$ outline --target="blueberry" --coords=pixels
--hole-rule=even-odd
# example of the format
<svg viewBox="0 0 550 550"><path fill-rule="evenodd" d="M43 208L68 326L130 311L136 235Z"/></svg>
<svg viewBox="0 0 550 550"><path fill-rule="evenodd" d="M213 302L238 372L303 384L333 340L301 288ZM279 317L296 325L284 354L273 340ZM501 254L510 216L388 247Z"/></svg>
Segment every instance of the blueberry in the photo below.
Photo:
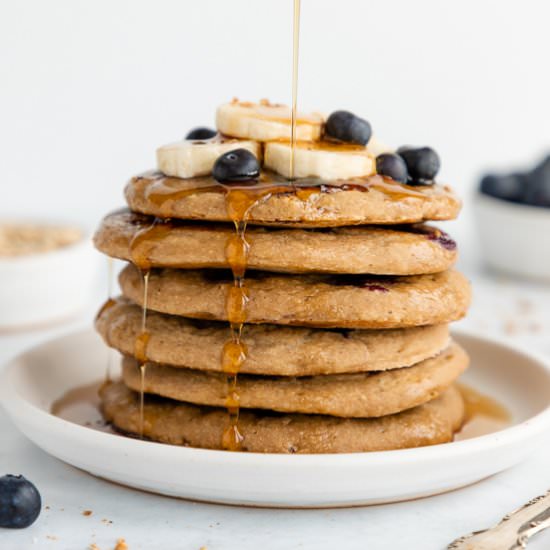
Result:
<svg viewBox="0 0 550 550"><path fill-rule="evenodd" d="M400 155L389 153L380 154L376 159L376 170L378 174L389 177L398 182L403 183L407 183L408 177L408 172L406 163Z"/></svg>
<svg viewBox="0 0 550 550"><path fill-rule="evenodd" d="M260 167L257 158L249 151L245 149L236 149L219 156L213 167L212 175L219 183L230 183L254 181L259 177Z"/></svg>
<svg viewBox="0 0 550 550"><path fill-rule="evenodd" d="M39 493L35 486L23 476L6 475L0 478L0 527L9 528L24 528L30 526L39 516L41 509L41 498Z"/></svg>
<svg viewBox="0 0 550 550"><path fill-rule="evenodd" d="M530 172L524 176L526 183L526 190L523 201L527 204L545 207L550 207L550 155L549 155L544 159Z"/></svg>
<svg viewBox="0 0 550 550"><path fill-rule="evenodd" d="M216 135L217 135L217 131L209 128L203 127L197 127L190 131L185 137L185 139L190 140L205 140L210 139Z"/></svg>
<svg viewBox="0 0 550 550"><path fill-rule="evenodd" d="M550 180L550 153L534 168L530 175L535 179L540 181L541 180L546 180L544 181Z"/></svg>
<svg viewBox="0 0 550 550"><path fill-rule="evenodd" d="M532 186L532 188L529 188L527 192L523 202L530 205L544 207L550 207L550 181L545 181Z"/></svg>
<svg viewBox="0 0 550 550"><path fill-rule="evenodd" d="M483 177L480 184L480 191L485 194L497 198L514 202L523 202L527 188L524 175L517 173L515 174L501 175L489 174Z"/></svg>
<svg viewBox="0 0 550 550"><path fill-rule="evenodd" d="M414 148L406 147L400 149L399 153L406 163L409 175L409 184L414 185L429 185L434 183L434 179L440 168L440 160L438 155L432 148L428 147Z"/></svg>
<svg viewBox="0 0 550 550"><path fill-rule="evenodd" d="M327 119L325 127L325 134L330 137L336 139L346 142L354 143L362 145L366 145L370 139L372 134L371 126L369 122L357 116L350 112L341 110L333 112Z"/></svg>

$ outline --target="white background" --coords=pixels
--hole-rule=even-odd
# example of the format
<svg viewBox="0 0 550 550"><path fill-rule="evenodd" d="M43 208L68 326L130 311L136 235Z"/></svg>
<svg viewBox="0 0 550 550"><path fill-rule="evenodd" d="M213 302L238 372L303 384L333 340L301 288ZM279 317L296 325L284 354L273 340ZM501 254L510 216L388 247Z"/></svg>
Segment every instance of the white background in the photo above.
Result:
<svg viewBox="0 0 550 550"><path fill-rule="evenodd" d="M0 215L76 219L92 228L108 210L122 205L122 186L131 175L154 165L154 150L161 144L181 138L193 125L212 125L215 106L234 97L289 102L291 87L291 0L0 0ZM303 109L350 109L370 120L377 136L391 144L430 144L440 152L443 162L441 179L455 186L466 201L464 212L451 231L459 240L462 256L474 260L477 241L470 216L471 194L484 169L528 166L550 148L549 0L368 0L302 0L302 19L299 103ZM126 536L131 549L174 548L197 550L204 543L210 550L241 548L321 548L438 550L459 534L491 525L504 514L550 486L548 444L529 462L491 480L441 497L391 506L321 512L251 510L194 504L137 493L92 478L49 458L24 439L0 411L0 472L20 470L38 483L50 508L29 531L0 533L0 548L8 550L24 548L83 549L95 540L101 549L112 548L117 537ZM466 269L475 276L476 297L465 328L492 335L549 353L550 291L481 278L473 262ZM49 330L0 336L0 363L32 344L68 330L90 325L91 310L77 322ZM533 548L548 548L548 532ZM533 310L527 318L521 312L527 299ZM80 515L83 508L95 510L91 519Z"/></svg>
<svg viewBox="0 0 550 550"><path fill-rule="evenodd" d="M180 138L194 125L212 124L215 106L234 97L290 102L292 0L110 0L1 0L0 5L0 159L2 194L0 214L32 214L80 219L93 226L103 213L122 204L122 187L130 175L153 166L155 147ZM455 186L467 201L480 172L488 168L528 165L550 148L550 72L548 68L550 3L545 0L464 0L458 3L435 0L302 0L302 18L299 104L305 109L350 109L370 120L378 137L393 145L408 143L433 145L444 159L441 179ZM470 239L468 207L453 234L464 242Z"/></svg>

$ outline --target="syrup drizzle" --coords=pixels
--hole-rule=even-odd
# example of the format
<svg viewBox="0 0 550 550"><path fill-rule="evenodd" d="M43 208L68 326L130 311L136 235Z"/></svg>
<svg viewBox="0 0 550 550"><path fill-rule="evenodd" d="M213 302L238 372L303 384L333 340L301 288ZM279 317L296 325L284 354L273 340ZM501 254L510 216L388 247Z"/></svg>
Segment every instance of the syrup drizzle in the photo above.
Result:
<svg viewBox="0 0 550 550"><path fill-rule="evenodd" d="M235 227L235 232L227 241L225 249L226 258L233 274L233 285L228 288L226 300L226 312L230 327L230 338L224 345L222 353L222 370L227 373L227 384L226 405L229 415L229 424L222 434L222 448L232 451L241 451L244 437L239 428L240 399L238 381L238 374L247 355L246 345L242 340L242 330L246 320L246 309L249 298L245 280L245 276L250 246L246 239L246 226L251 208L261 200L280 190L279 186L285 192L292 188L292 181L294 177L294 150L296 141L298 61L300 0L294 0L293 45L293 67L291 131L290 182L284 180L275 185L271 182L267 186L257 185L253 187L227 189L226 198L226 211Z"/></svg>
<svg viewBox="0 0 550 550"><path fill-rule="evenodd" d="M144 430L145 383L148 357L147 354L147 346L151 335L147 329L148 294L149 284L150 270L152 266L150 255L160 232L165 230L164 224L156 217L152 224L148 227L142 229L135 234L130 244L130 250L132 261L141 272L143 292L141 329L135 341L134 348L134 354L138 362L140 370L140 396L139 419L139 437L143 438Z"/></svg>
<svg viewBox="0 0 550 550"><path fill-rule="evenodd" d="M228 289L226 299L226 312L230 327L230 338L224 345L222 352L222 369L227 375L226 407L229 415L229 423L222 435L222 448L232 451L237 451L241 450L244 437L241 432L238 424L240 407L240 398L238 384L238 374L247 354L246 346L242 341L242 329L246 319L246 309L248 301L248 293L245 282L245 275L250 245L246 239L246 228L248 213L257 200L254 194L240 189L228 189L226 196L226 209L235 226L235 233L228 238L225 249L226 258L232 271L233 277L233 283Z"/></svg>
<svg viewBox="0 0 550 550"><path fill-rule="evenodd" d="M147 317L148 293L150 270L142 271L143 297L141 330L135 341L135 347L134 354L138 361L140 370L140 400L139 423L139 432L140 438L143 438L144 430L144 413L145 391L145 380L147 364L147 346L150 338L150 334L147 329Z"/></svg>
<svg viewBox="0 0 550 550"><path fill-rule="evenodd" d="M96 319L108 309L115 305L115 301L113 299L113 293L114 261L112 257L107 257L107 299L96 316ZM107 346L107 356L105 376L105 382L111 381L111 375L113 359L113 354L111 348Z"/></svg>
<svg viewBox="0 0 550 550"><path fill-rule="evenodd" d="M146 363L139 364L140 374L140 393L139 416L139 435L140 439L143 439L144 433L144 417L145 395L145 383L146 367Z"/></svg>
<svg viewBox="0 0 550 550"><path fill-rule="evenodd" d="M97 319L102 316L103 313L108 310L116 304L116 301L112 298L108 298L104 303L98 312L96 316L96 320Z"/></svg>
<svg viewBox="0 0 550 550"><path fill-rule="evenodd" d="M317 178L302 178L292 181L272 172L264 170L256 182L246 185L235 185L230 188L234 190L238 189L254 194L257 200L275 195L294 195L305 202L313 194L329 194L344 191L370 192L372 190L382 193L386 201L397 202L407 199L412 199L425 201L430 199L430 196L410 186L402 184L381 175L374 175L354 178L346 180L334 180L328 181ZM162 232L162 222L176 215L176 206L178 202L192 196L211 193L216 194L226 194L228 188L209 176L185 179L176 178L153 172L135 177L130 183L129 190L130 196L134 191L133 184L142 180L146 182L145 191L145 198L157 212L156 231ZM142 236L144 242L149 237L154 237L155 228L150 233ZM140 256L146 256L145 243ZM232 220L229 216L218 221Z"/></svg>

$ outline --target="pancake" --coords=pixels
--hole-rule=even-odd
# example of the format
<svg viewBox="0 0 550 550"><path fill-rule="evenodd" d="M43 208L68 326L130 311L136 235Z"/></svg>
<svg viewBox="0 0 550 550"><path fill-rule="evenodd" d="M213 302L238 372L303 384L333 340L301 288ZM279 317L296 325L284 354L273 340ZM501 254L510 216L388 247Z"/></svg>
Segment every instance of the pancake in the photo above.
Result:
<svg viewBox="0 0 550 550"><path fill-rule="evenodd" d="M376 175L364 178L326 182L299 180L294 185L273 174L263 172L259 185L247 186L243 189L253 205L249 210L247 218L250 224L304 227L332 227L362 224L392 224L413 223L425 221L454 219L460 211L461 203L449 187L439 185L410 187ZM169 177L157 172L150 172L131 179L125 189L126 201L131 210L157 217L215 221L231 221L227 201L229 188L234 193L239 189L221 185L209 176L185 179Z"/></svg>
<svg viewBox="0 0 550 550"><path fill-rule="evenodd" d="M468 355L454 342L449 348L437 356L410 367L379 372L301 377L262 377L251 375L239 375L238 382L239 406L243 409L265 409L288 413L318 414L343 417L378 417L397 413L431 401L449 387L468 366ZM143 390L147 393L200 405L222 407L226 405L227 389L227 376L221 373L208 372L149 363L146 367ZM122 379L129 388L137 391L141 391L141 374L138 362L134 358L126 357L122 360Z"/></svg>
<svg viewBox="0 0 550 550"><path fill-rule="evenodd" d="M262 272L247 272L246 281L247 300L246 323L271 323L279 325L368 329L383 328L399 328L448 323L464 316L470 301L470 286L465 277L456 271L448 271L437 274L395 278L367 276L287 275L274 275ZM150 271L148 309L193 318L213 320L227 320L226 297L233 284L230 274L221 270L207 271L158 269ZM138 269L130 264L120 273L119 281L123 294L141 306L143 301L143 279Z"/></svg>
<svg viewBox="0 0 550 550"><path fill-rule="evenodd" d="M329 330L269 325L244 325L241 337L247 348L247 356L239 372L260 375L301 376L386 370L412 365L437 354L448 346L449 340L448 325L437 325L404 329L372 330ZM150 361L181 367L213 371L222 371L221 359L223 347L229 336L228 323L220 322L200 321L149 311L147 317L147 329L150 336L147 345L146 354ZM117 298L102 309L96 320L96 328L107 344L128 356L134 355L136 340L141 332L142 309L124 298Z"/></svg>
<svg viewBox="0 0 550 550"><path fill-rule="evenodd" d="M269 453L345 453L401 449L449 442L464 421L464 403L459 391L453 386L438 398L424 405L393 415L370 419L355 419L316 415L284 414L262 411L243 410L240 415L239 428L244 437L242 451ZM147 439L165 443L210 449L220 449L223 431L228 425L228 414L223 409L193 405L153 396L146 397L143 413L143 434ZM139 433L140 419L139 394L129 389L122 382L108 383L101 390L102 408L105 419L117 429L126 433L135 435Z"/></svg>
<svg viewBox="0 0 550 550"><path fill-rule="evenodd" d="M277 272L304 273L308 272L385 274L390 275L408 275L440 272L452 267L457 257L456 244L448 235L431 226L416 225L408 227L383 227L363 226L314 230L265 228L250 226L246 232L246 239L250 246L247 262L247 268ZM94 238L95 246L108 256L139 263L144 262L149 266L193 269L202 268L230 268L225 255L227 243L235 233L234 225L179 222L159 223L153 218L126 211L114 212L104 219Z"/></svg>

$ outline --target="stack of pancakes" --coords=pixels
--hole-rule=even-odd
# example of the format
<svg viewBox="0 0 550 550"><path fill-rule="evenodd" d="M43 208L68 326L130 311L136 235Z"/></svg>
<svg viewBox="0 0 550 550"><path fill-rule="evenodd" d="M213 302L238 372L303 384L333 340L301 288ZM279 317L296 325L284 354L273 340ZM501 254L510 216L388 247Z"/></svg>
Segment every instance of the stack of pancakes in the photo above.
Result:
<svg viewBox="0 0 550 550"><path fill-rule="evenodd" d="M121 379L102 388L103 415L120 431L167 443L214 449L224 448L223 437L228 425L228 378L223 355L229 338L227 298L235 284L227 246L235 234L230 201L247 199L246 230L240 225L247 247L243 296L242 354L236 387L242 451L285 453L326 453L371 451L413 447L450 441L464 421L464 402L454 383L469 363L466 353L450 339L448 324L464 316L471 296L466 278L451 268L456 260L456 245L448 235L423 221L455 218L461 205L449 188L436 185L411 188L373 174L360 180L301 183L282 182L266 171L255 185L235 187L220 185L210 175L184 179L155 172L132 178L125 191L129 208L106 216L96 234L95 245L108 256L129 261L119 277L122 296L109 301L99 313L95 325L107 344L123 353Z"/></svg>

